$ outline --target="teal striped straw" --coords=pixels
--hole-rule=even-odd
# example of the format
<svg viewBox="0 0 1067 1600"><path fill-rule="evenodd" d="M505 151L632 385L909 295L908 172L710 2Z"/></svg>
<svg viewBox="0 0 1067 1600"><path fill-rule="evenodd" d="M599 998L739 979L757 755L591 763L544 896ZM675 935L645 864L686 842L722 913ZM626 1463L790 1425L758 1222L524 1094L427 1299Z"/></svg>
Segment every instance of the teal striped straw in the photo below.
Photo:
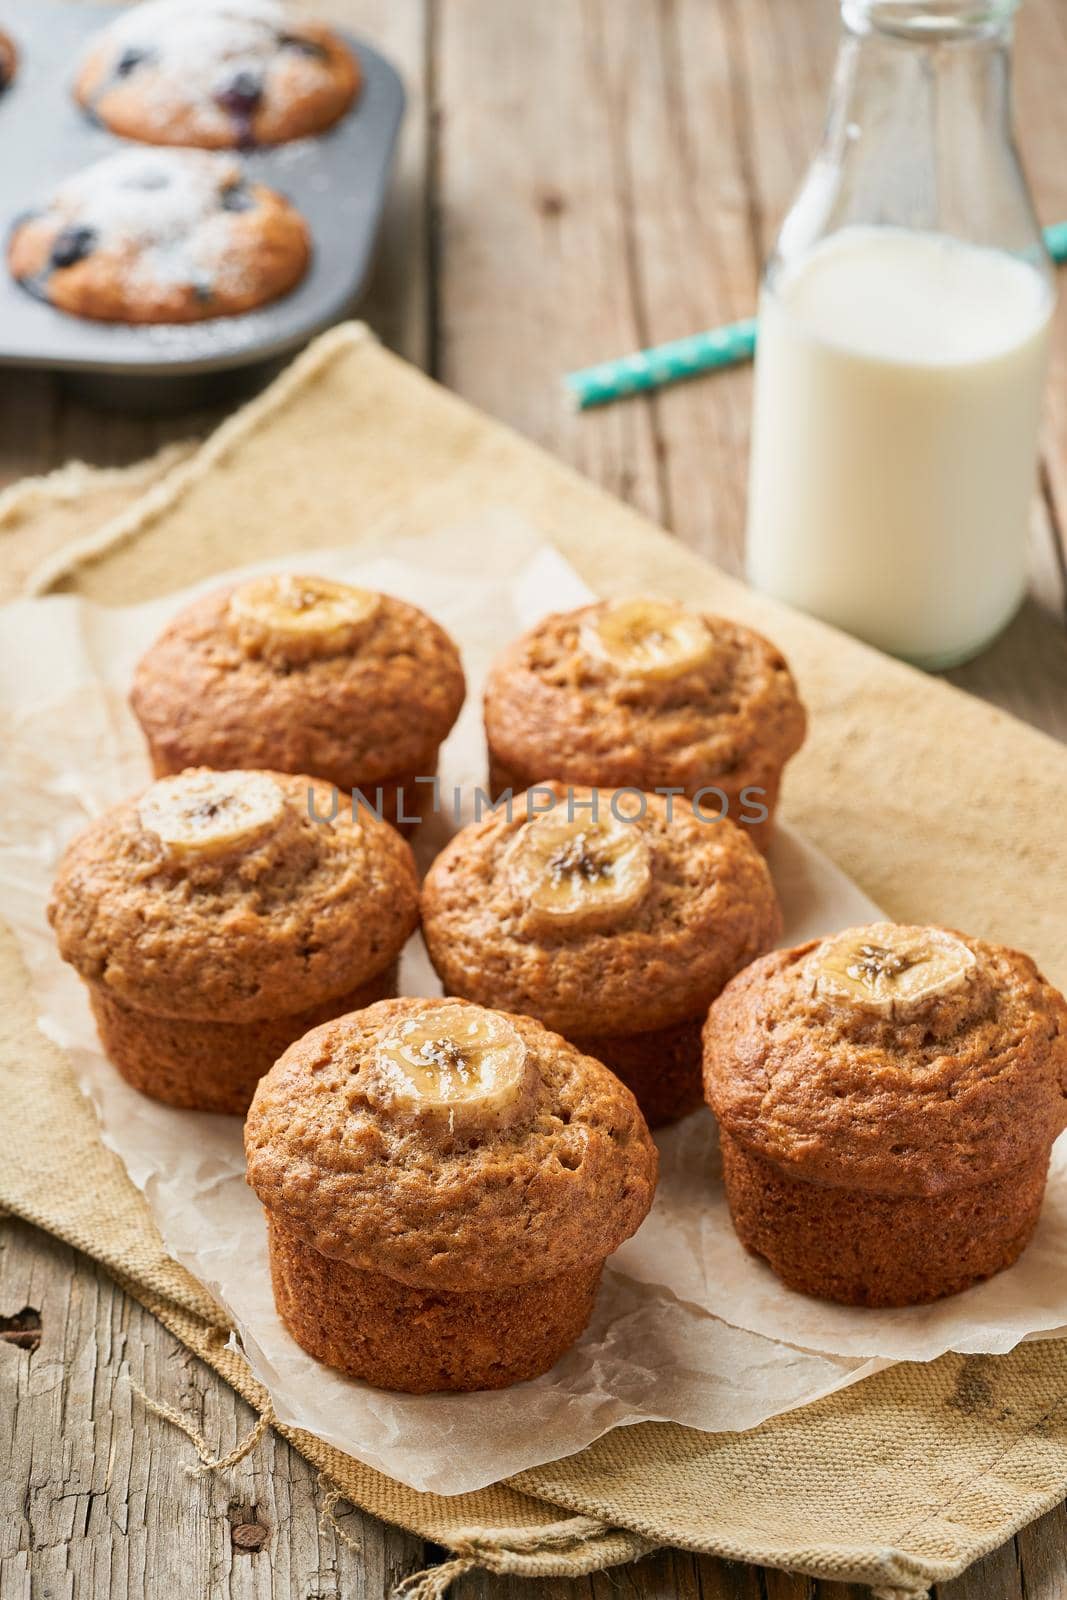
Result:
<svg viewBox="0 0 1067 1600"><path fill-rule="evenodd" d="M588 409L659 388L701 374L737 365L753 358L758 328L753 317L567 374L564 383L578 409ZM1045 243L1053 262L1067 262L1067 220L1044 229Z"/></svg>

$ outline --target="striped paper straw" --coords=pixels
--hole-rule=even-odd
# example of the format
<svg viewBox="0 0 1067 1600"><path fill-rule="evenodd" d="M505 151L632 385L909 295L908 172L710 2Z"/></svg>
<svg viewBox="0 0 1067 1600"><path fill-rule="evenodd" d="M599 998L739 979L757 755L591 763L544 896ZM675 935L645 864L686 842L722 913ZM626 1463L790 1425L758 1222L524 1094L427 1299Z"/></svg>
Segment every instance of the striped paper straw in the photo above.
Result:
<svg viewBox="0 0 1067 1600"><path fill-rule="evenodd" d="M578 409L588 409L633 395L657 389L694 376L739 364L751 359L756 346L756 318L750 318L567 374L564 381L568 392ZM1053 261L1060 263L1067 260L1067 225L1066 221L1051 226L1044 231L1046 246Z"/></svg>

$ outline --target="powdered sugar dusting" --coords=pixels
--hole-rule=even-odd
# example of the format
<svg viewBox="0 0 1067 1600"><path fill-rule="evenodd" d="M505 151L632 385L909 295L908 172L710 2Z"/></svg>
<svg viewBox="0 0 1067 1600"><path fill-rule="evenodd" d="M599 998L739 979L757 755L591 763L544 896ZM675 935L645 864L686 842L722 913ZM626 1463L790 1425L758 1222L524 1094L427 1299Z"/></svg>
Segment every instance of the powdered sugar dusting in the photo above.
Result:
<svg viewBox="0 0 1067 1600"><path fill-rule="evenodd" d="M167 104L194 104L213 109L219 95L244 74L250 83L263 84L281 58L280 43L299 31L299 24L278 0L144 0L109 25L105 36L114 53L113 73L122 77L124 61L152 69L152 91L145 108L149 118L162 112ZM286 74L291 84L311 91L321 79L322 62L286 51Z"/></svg>
<svg viewBox="0 0 1067 1600"><path fill-rule="evenodd" d="M276 48L279 33L285 30L286 12L279 0L144 0L112 22L107 31L107 39L118 48L155 53L171 67L198 78L225 62L261 66Z"/></svg>
<svg viewBox="0 0 1067 1600"><path fill-rule="evenodd" d="M242 183L241 165L231 157L198 151L131 148L100 161L65 182L57 192L50 209L65 226L92 229L94 248L112 251L127 258L129 275L158 285L199 284L218 286L224 273L229 288L240 269L233 251L235 217L222 208L223 193Z"/></svg>

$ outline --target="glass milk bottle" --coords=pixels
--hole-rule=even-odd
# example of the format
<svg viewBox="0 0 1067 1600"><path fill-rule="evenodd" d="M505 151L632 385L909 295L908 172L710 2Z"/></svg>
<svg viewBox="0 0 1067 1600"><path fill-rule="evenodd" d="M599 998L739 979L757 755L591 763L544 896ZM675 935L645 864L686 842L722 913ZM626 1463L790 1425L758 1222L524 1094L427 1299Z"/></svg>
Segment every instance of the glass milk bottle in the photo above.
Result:
<svg viewBox="0 0 1067 1600"><path fill-rule="evenodd" d="M1053 290L1052 272L1012 140L1010 98L1012 0L844 0L842 37L824 139L784 225L766 273L760 302L748 535L748 575L753 585L928 669L959 663L981 650L1010 619L1025 592L1027 535Z"/></svg>

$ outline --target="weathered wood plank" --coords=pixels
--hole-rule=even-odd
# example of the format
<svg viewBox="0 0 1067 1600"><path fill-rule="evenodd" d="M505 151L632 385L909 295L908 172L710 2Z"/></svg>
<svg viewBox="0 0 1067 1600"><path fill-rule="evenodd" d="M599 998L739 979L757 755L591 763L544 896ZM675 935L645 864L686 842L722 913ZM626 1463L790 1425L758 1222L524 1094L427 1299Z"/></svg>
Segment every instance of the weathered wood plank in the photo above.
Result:
<svg viewBox="0 0 1067 1600"><path fill-rule="evenodd" d="M1067 1506L1061 1505L1036 1522L1020 1531L1015 1542L1022 1578L1023 1594L1030 1600L1037 1596L1042 1600L1067 1600Z"/></svg>
<svg viewBox="0 0 1067 1600"><path fill-rule="evenodd" d="M1044 1L1021 8L1017 28L1017 100L1021 150L1043 223L1050 223L1067 218L1067 172L1058 156L1067 137L1067 110L1061 88L1067 67L1067 27L1062 6ZM1064 531L1067 526L1067 298L1062 291L1055 325L1045 417L1044 450L1046 469L1046 497L1053 519L1053 534L1058 536L1061 562L1065 548ZM1059 604L1065 604L1062 565L1059 572Z"/></svg>
<svg viewBox="0 0 1067 1600"><path fill-rule="evenodd" d="M315 1470L276 1435L268 1434L250 1457L227 1472L188 1478L185 1467L196 1462L192 1447L169 1424L148 1413L128 1385L133 1378L148 1394L180 1409L221 1453L230 1450L255 1421L251 1409L89 1261L24 1224L0 1222L0 1319L32 1306L41 1313L40 1345L32 1352L0 1338L0 1426L10 1462L0 1479L0 1595L6 1600L48 1596L55 1600L142 1600L142 1596L230 1596L235 1600L282 1596L377 1600L423 1561L422 1542L354 1511L345 1515L343 1525L364 1547L359 1555L317 1522L322 1499ZM264 1530L260 1549L241 1548L233 1529L254 1525Z"/></svg>
<svg viewBox="0 0 1067 1600"><path fill-rule="evenodd" d="M440 8L437 30L436 90L439 258L437 373L446 384L507 421L655 517L664 511L650 408L645 404L615 407L581 418L563 404L561 381L565 368L640 344L647 333L640 290L635 283L632 205L617 143L630 100L608 47L609 13L625 12L635 54L656 19L651 0L557 0L520 10L488 0L451 0Z"/></svg>

